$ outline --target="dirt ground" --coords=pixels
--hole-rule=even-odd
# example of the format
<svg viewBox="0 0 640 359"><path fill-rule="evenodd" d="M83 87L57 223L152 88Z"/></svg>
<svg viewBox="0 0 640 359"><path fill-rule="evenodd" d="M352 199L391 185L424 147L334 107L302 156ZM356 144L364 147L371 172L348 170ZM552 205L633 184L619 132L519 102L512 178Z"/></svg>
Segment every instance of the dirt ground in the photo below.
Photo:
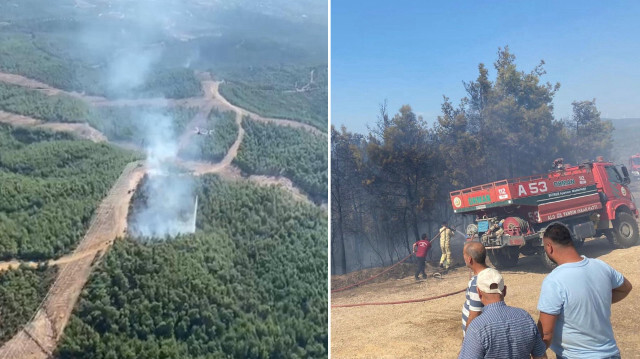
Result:
<svg viewBox="0 0 640 359"><path fill-rule="evenodd" d="M348 308L331 308L331 358L456 358L462 341L461 322L461 308L464 301L464 293L426 302L395 305L354 307ZM637 314L637 304L640 300L640 246L624 249L612 250L605 238L586 241L582 251L586 256L601 259L613 266L632 282L635 287L627 298L612 306L612 321L615 335L623 358L640 358L640 340L637 335L640 330L640 318ZM401 279L392 279L333 294L331 298L331 305L395 301L429 297L457 291L465 288L470 276L470 270L459 266L441 279L430 277L425 281L416 282L411 274ZM512 270L502 272L508 289L505 300L508 305L525 308L537 322L538 314L536 307L541 284L547 272L540 266L538 257L526 257ZM335 278L334 285L347 283L345 278ZM548 358L555 358L554 352L548 350Z"/></svg>

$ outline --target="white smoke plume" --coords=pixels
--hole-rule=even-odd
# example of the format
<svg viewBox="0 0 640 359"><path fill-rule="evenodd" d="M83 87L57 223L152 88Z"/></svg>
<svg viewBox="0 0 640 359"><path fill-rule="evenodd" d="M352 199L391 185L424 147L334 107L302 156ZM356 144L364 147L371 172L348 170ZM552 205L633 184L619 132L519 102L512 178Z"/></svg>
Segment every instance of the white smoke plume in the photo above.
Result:
<svg viewBox="0 0 640 359"><path fill-rule="evenodd" d="M179 234L191 233L195 232L194 219L195 215L194 204L194 182L191 177L179 175L173 171L172 165L177 157L178 147L173 126L173 121L170 117L157 113L151 113L147 112L140 115L140 124L145 130L145 147L147 154L148 178L141 190L146 198L143 206L134 208L135 212L129 223L130 233L137 236L150 237L156 237L175 236Z"/></svg>
<svg viewBox="0 0 640 359"><path fill-rule="evenodd" d="M175 21L175 17L182 12L183 1L158 1L141 0L137 1L110 1L108 11L98 14L95 22L84 30L78 38L78 43L92 58L99 59L104 76L102 82L109 97L124 98L134 98L145 97L140 92L161 63L163 55L162 38ZM166 115L159 108L142 110L138 113L136 125L143 135L142 144L147 156L148 177L142 188L142 200L135 204L128 228L130 233L137 236L152 237L163 237L194 232L194 180L190 177L176 174L173 170L178 151L178 141L174 126L174 119Z"/></svg>

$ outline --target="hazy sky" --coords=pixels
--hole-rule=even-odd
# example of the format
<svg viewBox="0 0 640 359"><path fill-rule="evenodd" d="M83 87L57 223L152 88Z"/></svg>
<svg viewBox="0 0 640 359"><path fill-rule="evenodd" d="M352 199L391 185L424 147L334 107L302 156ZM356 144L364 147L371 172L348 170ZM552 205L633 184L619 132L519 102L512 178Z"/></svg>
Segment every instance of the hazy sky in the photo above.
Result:
<svg viewBox="0 0 640 359"><path fill-rule="evenodd" d="M391 113L395 113L402 104L410 104L415 112L431 122L439 115L443 95L447 95L456 105L465 94L462 82L473 80L478 76L477 65L482 62L489 68L491 79L495 77L494 63L499 46L509 45L519 69L528 72L543 59L547 73L541 80L562 83L554 101L556 118L570 117L572 109L570 102L595 98L602 117L615 118L640 117L640 2L636 1L447 1L433 2L411 1L342 1L332 1L331 13L331 102L332 125L346 125L349 130L364 133L367 125L376 122L379 104L387 99Z"/></svg>

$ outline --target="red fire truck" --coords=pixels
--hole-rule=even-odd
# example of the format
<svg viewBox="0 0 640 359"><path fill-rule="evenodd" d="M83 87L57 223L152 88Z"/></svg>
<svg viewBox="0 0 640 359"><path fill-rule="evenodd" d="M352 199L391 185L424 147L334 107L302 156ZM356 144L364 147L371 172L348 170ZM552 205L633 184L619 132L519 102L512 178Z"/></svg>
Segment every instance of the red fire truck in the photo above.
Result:
<svg viewBox="0 0 640 359"><path fill-rule="evenodd" d="M470 224L467 229L468 239L483 242L491 261L497 268L516 266L520 255L538 255L549 269L556 265L548 258L543 248L542 235L547 226L555 222L565 223L571 231L576 247L580 247L585 239L605 235L613 246L625 248L635 245L640 239L637 222L638 212L628 186L630 179L626 166L617 166L600 158L596 161L588 162L575 166L562 165L561 160L554 162L554 169L547 174L504 180L451 192L450 199L455 213L476 215L476 223Z"/></svg>

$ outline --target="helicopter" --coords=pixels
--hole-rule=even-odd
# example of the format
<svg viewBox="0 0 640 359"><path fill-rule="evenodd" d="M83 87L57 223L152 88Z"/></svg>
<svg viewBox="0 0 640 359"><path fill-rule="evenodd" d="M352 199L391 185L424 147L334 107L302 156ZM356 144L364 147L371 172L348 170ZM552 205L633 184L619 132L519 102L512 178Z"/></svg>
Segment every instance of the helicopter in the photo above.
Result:
<svg viewBox="0 0 640 359"><path fill-rule="evenodd" d="M201 129L197 127L195 127L195 133L199 135L208 135L212 134L213 130Z"/></svg>

